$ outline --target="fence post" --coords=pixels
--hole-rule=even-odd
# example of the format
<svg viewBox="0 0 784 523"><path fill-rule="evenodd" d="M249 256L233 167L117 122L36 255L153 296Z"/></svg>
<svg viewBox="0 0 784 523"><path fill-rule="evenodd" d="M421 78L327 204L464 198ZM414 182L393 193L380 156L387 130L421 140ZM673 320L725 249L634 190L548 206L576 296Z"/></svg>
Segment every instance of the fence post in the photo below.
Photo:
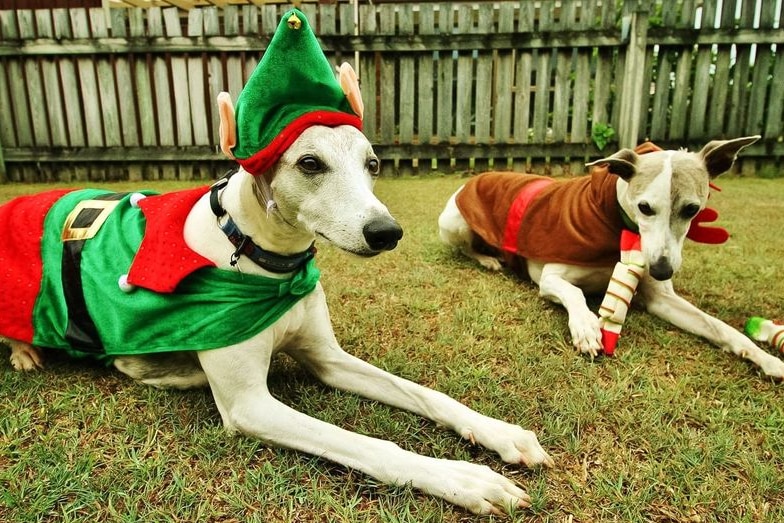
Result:
<svg viewBox="0 0 784 523"><path fill-rule="evenodd" d="M359 0L352 0L353 22L353 34L355 37L360 35L360 27L359 4ZM355 50L354 55L354 64L355 72L360 79L365 72L360 70L360 52L357 50Z"/></svg>
<svg viewBox="0 0 784 523"><path fill-rule="evenodd" d="M622 39L628 43L626 50L623 75L620 93L620 104L618 128L619 146L623 148L634 148L637 144L640 126L645 73L643 73L646 63L646 55L649 8L644 0L625 2L622 20Z"/></svg>
<svg viewBox="0 0 784 523"><path fill-rule="evenodd" d="M4 182L7 181L7 175L6 168L4 160L2 143L0 140L0 182Z"/></svg>

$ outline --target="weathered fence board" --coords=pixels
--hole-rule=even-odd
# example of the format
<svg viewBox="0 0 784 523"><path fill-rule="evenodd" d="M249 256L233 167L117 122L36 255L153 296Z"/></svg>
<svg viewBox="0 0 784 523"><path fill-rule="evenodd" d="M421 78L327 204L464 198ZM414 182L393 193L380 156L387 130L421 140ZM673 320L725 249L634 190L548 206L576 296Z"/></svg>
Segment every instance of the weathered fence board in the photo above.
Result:
<svg viewBox="0 0 784 523"><path fill-rule="evenodd" d="M657 78L655 83L651 116L651 134L655 136L664 136L667 131L669 119L670 107L671 80L672 66L675 56L675 51L663 47L658 50L657 57Z"/></svg>
<svg viewBox="0 0 784 523"><path fill-rule="evenodd" d="M748 101L748 91L747 87L749 79L751 48L748 46L741 46L736 46L736 61L733 70L732 88L730 98L730 105L736 109L733 117L729 119L728 126L728 132L732 134L741 134L745 129L748 111L747 105ZM749 26L754 14L754 6L747 2L741 5L741 13L740 22L741 26Z"/></svg>
<svg viewBox="0 0 784 523"><path fill-rule="evenodd" d="M774 81L771 85L768 110L768 117L764 134L767 136L781 136L784 131L784 82L780 81ZM772 78L776 79L780 79L784 78L784 53L778 53L773 70Z"/></svg>
<svg viewBox="0 0 784 523"><path fill-rule="evenodd" d="M136 99L132 76L131 59L124 56L118 56L115 61L116 81L119 108L121 124L122 142L124 146L139 146L139 129L136 111ZM112 34L121 37L127 37L126 16L127 10L112 10Z"/></svg>
<svg viewBox="0 0 784 523"><path fill-rule="evenodd" d="M58 69L56 61L49 57L44 57L39 61L44 89L46 110L45 114L50 134L51 145L55 147L62 147L67 146L67 134L63 112L63 101L60 93ZM52 37L54 33L50 11L39 10L35 12L38 35Z"/></svg>
<svg viewBox="0 0 784 523"><path fill-rule="evenodd" d="M399 109L399 143L411 143L415 135L415 129L414 125L416 106L415 102L416 98L416 81L415 58L411 55L400 56L399 67L399 99L398 103ZM414 31L416 14L411 6L401 6L398 22L401 32L411 33Z"/></svg>
<svg viewBox="0 0 784 523"><path fill-rule="evenodd" d="M553 100L552 107L553 117L551 125L552 131L552 140L559 142L563 142L567 141L568 114L570 99L570 77L572 69L571 57L571 53L560 51L555 55L555 70L553 92Z"/></svg>
<svg viewBox="0 0 784 523"><path fill-rule="evenodd" d="M456 100L455 123L455 140L462 142L468 142L472 135L472 116L474 112L474 105L473 100L475 80L475 61L471 52L459 52L457 58ZM458 10L457 26L455 30L458 34L470 32L472 14L470 5L461 5Z"/></svg>
<svg viewBox="0 0 784 523"><path fill-rule="evenodd" d="M504 143L510 140L512 131L512 118L513 110L512 103L514 92L514 50L503 50L496 53L497 72L494 84L494 90L492 106L493 110L493 132L496 142ZM514 6L508 3L500 5L497 31L503 33L510 33L514 31ZM481 99L477 105L481 106Z"/></svg>
<svg viewBox="0 0 784 523"><path fill-rule="evenodd" d="M383 60L380 65L378 73L380 92L380 111L379 115L380 131L380 140L384 143L395 143L396 137L396 109L400 107L400 103L397 98L396 65L397 60ZM378 7L379 31L383 34L394 33L397 22L395 14L395 5L389 4L383 4Z"/></svg>
<svg viewBox="0 0 784 523"><path fill-rule="evenodd" d="M580 172L584 159L601 155L591 136L616 129L608 149L649 139L666 146L698 146L710 139L760 133L764 140L745 153L778 162L784 154L784 73L782 3L778 0L656 0L650 3L592 0L363 3L302 3L330 62L350 61L359 74L365 108L364 130L385 162L383 171L409 173L436 167L443 170L540 167L547 161L555 174L565 161L570 172ZM209 178L212 165L225 165L218 147L216 94L227 90L234 101L264 52L287 4L232 2L178 10L176 1L163 8L0 10L0 140L8 180L100 177Z"/></svg>
<svg viewBox="0 0 784 523"><path fill-rule="evenodd" d="M533 142L540 143L547 143L551 138L551 133L548 133L550 106L549 100L551 87L551 78L550 53L539 50L535 70L536 83L532 93L534 100L533 131Z"/></svg>
<svg viewBox="0 0 784 523"><path fill-rule="evenodd" d="M0 143L5 147L17 147L13 118L7 116L4 118L0 118ZM13 112L10 97L10 89L5 75L0 75L0 115L13 115ZM3 69L7 68L7 64L3 64Z"/></svg>
<svg viewBox="0 0 784 523"><path fill-rule="evenodd" d="M376 66L378 56L374 53L364 53L360 59L358 74L361 82L364 106L364 129L371 142L376 142L380 139L379 135L378 118L379 109L378 104L378 91L379 85ZM374 34L378 31L376 13L372 6L361 5L358 14L361 25L368 34Z"/></svg>

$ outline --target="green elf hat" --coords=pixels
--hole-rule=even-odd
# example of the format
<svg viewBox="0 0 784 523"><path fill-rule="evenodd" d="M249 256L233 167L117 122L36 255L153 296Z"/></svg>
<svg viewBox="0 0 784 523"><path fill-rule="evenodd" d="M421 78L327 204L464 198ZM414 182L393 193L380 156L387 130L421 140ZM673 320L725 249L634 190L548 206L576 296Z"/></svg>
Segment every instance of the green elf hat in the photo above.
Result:
<svg viewBox="0 0 784 523"><path fill-rule="evenodd" d="M314 125L331 126L350 125L362 131L362 105L355 74L348 64L343 64L339 83L332 67L323 53L307 19L301 11L293 9L284 15L264 55L241 92L236 104L236 142L231 150L232 155L250 174L259 175L271 168L288 147L308 128Z"/></svg>

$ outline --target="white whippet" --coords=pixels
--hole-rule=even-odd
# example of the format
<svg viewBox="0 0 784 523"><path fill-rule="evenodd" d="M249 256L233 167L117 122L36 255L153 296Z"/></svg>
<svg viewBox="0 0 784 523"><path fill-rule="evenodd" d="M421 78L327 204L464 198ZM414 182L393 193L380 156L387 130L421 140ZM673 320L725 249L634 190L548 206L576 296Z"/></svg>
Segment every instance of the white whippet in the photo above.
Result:
<svg viewBox="0 0 784 523"><path fill-rule="evenodd" d="M240 343L212 350L118 357L113 361L119 370L140 381L154 386L183 388L209 385L226 428L273 444L320 456L359 470L387 484L410 485L479 514L493 513L530 504L530 497L513 482L489 468L467 462L427 457L406 451L391 442L353 433L296 411L271 396L266 380L272 358L278 351L290 355L326 384L420 414L495 452L507 463L552 466L552 461L531 431L480 414L443 394L389 374L345 352L334 337L323 289L320 284L269 328ZM240 170L216 193L220 204L242 232L265 249L283 256L306 251L318 237L348 252L367 257L394 248L403 233L387 209L372 193L372 175L378 171L379 162L365 136L353 126L326 127L316 125L305 130L274 166L269 187L260 188L261 178ZM233 256L237 250L221 229L210 202L210 194L206 194L190 209L183 233L188 246L223 270L277 277L289 277L262 269L244 256ZM42 364L38 348L10 339L12 365L19 369L32 369ZM271 189L277 208L268 213L265 196Z"/></svg>
<svg viewBox="0 0 784 523"><path fill-rule="evenodd" d="M516 241L524 241L526 236L554 244L563 241L568 229L586 229L586 248L576 253L566 249L568 256L580 255L580 261L512 257L512 262L521 262L530 277L539 287L540 296L564 306L569 316L569 327L573 343L578 350L594 355L602 350L600 320L587 306L584 293L603 293L608 287L614 263L592 263L612 253L605 252L608 238L590 238L590 234L601 231L604 223L619 222L619 207L639 229L645 271L637 289L635 300L643 304L649 312L688 332L701 336L722 349L752 361L767 375L779 379L784 378L784 362L761 349L747 337L724 322L705 313L675 293L671 278L681 265L683 244L693 218L706 207L709 191L709 181L730 169L739 151L760 138L755 136L731 140L709 142L700 152L662 151L639 154L627 149L588 165L595 166L605 164L613 176L607 181L589 181L585 178L553 182L553 192L582 184L581 199L565 200L573 204L571 209L558 209L556 219L538 221L537 225L545 230L527 230L523 227L513 232ZM490 236L503 236L489 225L484 230L485 238L478 234L459 206L459 196L467 185L463 185L448 201L438 221L441 240L492 270L500 270L504 258L502 245ZM474 222L492 221L481 216L505 211L514 195L505 195L500 187L512 177L528 176L514 173L485 173L468 183L484 184L484 188L472 188ZM529 212L541 212L533 207L548 208L549 193L531 197ZM616 228L617 237L609 238L616 259L621 228ZM570 223L568 214L577 215L576 223ZM610 206L596 200L614 200ZM606 194L596 195L599 186ZM497 225L504 227L503 220L497 219ZM598 247L591 253L592 244Z"/></svg>

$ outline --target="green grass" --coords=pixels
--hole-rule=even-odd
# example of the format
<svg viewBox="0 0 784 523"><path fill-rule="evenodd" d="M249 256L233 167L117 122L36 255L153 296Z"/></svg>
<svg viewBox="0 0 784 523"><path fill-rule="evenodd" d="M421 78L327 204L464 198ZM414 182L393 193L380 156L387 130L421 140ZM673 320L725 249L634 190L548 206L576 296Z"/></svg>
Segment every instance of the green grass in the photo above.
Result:
<svg viewBox="0 0 784 523"><path fill-rule="evenodd" d="M421 179L380 179L376 191L402 223L406 235L397 250L371 260L358 260L320 244L319 261L337 335L347 350L388 370L451 395L478 410L534 430L557 463L552 471L528 471L505 465L492 454L419 417L322 386L288 359L276 359L269 380L272 393L294 408L354 431L392 440L404 448L428 455L481 462L521 482L534 498L533 508L514 514L514 522L774 522L784 520L784 386L765 378L751 365L636 310L630 314L615 358L590 360L571 349L564 310L540 300L534 287L505 274L493 274L453 254L438 241L436 220L444 201L463 181L457 177L430 177ZM69 361L50 353L45 371L28 374L13 373L3 350L0 365L0 521L165 521L310 522L318 521L451 522L479 520L455 507L411 489L381 485L366 476L315 457L273 448L241 436L226 436L208 391L158 391L136 384L114 370ZM734 234L729 243L719 247L687 244L684 268L674 282L684 296L738 328L752 313L783 320L784 180L726 177L711 203L721 211L720 222ZM40 186L0 185L0 200L38 190ZM184 185L160 183L151 187L163 191ZM127 190L129 183L109 186Z"/></svg>

